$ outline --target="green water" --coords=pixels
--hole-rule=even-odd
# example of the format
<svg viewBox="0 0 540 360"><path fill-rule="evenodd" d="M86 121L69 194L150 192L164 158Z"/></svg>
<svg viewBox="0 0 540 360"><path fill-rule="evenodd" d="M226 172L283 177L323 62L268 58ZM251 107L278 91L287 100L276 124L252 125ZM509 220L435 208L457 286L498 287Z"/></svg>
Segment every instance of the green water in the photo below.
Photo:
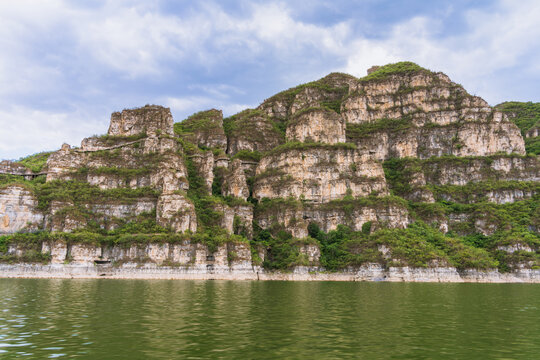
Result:
<svg viewBox="0 0 540 360"><path fill-rule="evenodd" d="M74 357L90 359L190 359L212 358L241 359L526 359L540 359L540 286L515 284L426 284L380 283L180 281L106 280L50 280L0 279L0 358L67 358Z"/></svg>

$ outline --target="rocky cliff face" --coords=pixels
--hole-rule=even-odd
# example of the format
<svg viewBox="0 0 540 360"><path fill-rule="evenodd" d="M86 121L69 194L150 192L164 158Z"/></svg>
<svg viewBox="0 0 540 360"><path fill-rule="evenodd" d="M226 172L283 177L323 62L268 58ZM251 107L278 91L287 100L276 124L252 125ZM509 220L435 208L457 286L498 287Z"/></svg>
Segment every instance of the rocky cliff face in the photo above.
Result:
<svg viewBox="0 0 540 360"><path fill-rule="evenodd" d="M483 99L471 95L443 74L432 72L409 62L371 68L369 75L361 79L345 74L333 73L321 79L276 94L254 109L249 109L224 119L221 111L214 109L200 112L175 125L169 109L154 105L112 113L108 135L83 139L80 148L66 145L49 156L46 166L40 173L31 172L20 163L0 162L0 181L0 233L41 230L63 233L65 240L41 240L43 253L50 253L53 262L106 260L130 262L149 258L157 264L198 265L231 269L263 265L270 268L327 266L330 270L373 262L385 262L386 266L435 266L439 264L490 268L503 261L509 269L540 264L531 251L521 254L519 248L540 249L540 213L537 202L540 167L536 154L526 154L524 139L507 108L489 106ZM82 231L103 246L86 247L77 240ZM501 256L503 249L518 249Z"/></svg>
<svg viewBox="0 0 540 360"><path fill-rule="evenodd" d="M348 138L366 151L376 154L381 159L400 157L414 157L425 158L447 154L458 156L482 156L494 154L499 152L525 154L524 142L516 125L511 122L505 114L492 108L481 98L469 95L460 85L451 82L446 75L425 70L419 70L403 74L380 77L370 75L354 84L350 88L348 97L343 101L341 112L348 124Z"/></svg>
<svg viewBox="0 0 540 360"><path fill-rule="evenodd" d="M173 120L169 109L158 106L147 106L142 108L113 113L109 132L106 136L87 138L82 141L80 148L72 148L66 145L50 156L47 162L47 181L82 181L103 190L126 189L152 189L160 193L150 209L146 206L141 207L147 211L156 209L156 220L159 225L172 228L179 233L188 230L196 231L196 217L192 203L182 195L188 189L187 172L182 154L182 149L173 135ZM86 226L88 222L80 216L78 221L74 221L73 211L62 210L61 203L51 210L51 214L55 215L55 220L49 222L53 231L70 231ZM102 217L102 212L97 211L93 199L89 199L80 206L92 209L91 213L98 219ZM114 218L128 218L126 212L115 212ZM138 215L143 212L139 210L141 206L136 206L130 215ZM122 200L116 200L117 206L123 207ZM64 215L65 219L59 219L60 214ZM67 203L67 208L75 204Z"/></svg>
<svg viewBox="0 0 540 360"><path fill-rule="evenodd" d="M346 141L345 132L345 120L335 112L325 108L309 108L301 112L296 112L287 125L286 134L287 141L314 142L319 142L332 144L339 143L343 143Z"/></svg>
<svg viewBox="0 0 540 360"><path fill-rule="evenodd" d="M204 111L194 114L180 124L179 125L185 134L185 136L191 143L208 148L215 148L225 150L227 149L227 138L224 131L223 122L223 115L221 110L211 109L213 110Z"/></svg>
<svg viewBox="0 0 540 360"><path fill-rule="evenodd" d="M31 190L19 185L11 185L0 190L0 234L8 234L20 231L28 231L37 230L40 226L43 220L43 215L37 209L37 201Z"/></svg>
<svg viewBox="0 0 540 360"><path fill-rule="evenodd" d="M286 149L264 157L257 168L254 189L254 197L258 199L267 198L285 198L290 197L316 202L327 202L331 200L340 199L347 195L355 197L363 197L373 193L383 195L387 193L385 178L381 164L370 157L359 154L356 149L336 146L321 145Z"/></svg>
<svg viewBox="0 0 540 360"><path fill-rule="evenodd" d="M171 113L160 106L152 106L148 105L142 108L126 110L120 112L116 112L111 115L111 120L108 135L113 136L123 136L127 137L144 133L150 136L165 135L173 135L173 119Z"/></svg>

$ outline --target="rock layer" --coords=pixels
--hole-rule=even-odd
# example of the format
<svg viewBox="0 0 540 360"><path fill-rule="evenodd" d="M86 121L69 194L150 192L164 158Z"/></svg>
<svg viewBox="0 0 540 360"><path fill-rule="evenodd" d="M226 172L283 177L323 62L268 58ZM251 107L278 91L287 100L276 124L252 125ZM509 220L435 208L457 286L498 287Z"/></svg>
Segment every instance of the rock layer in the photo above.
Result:
<svg viewBox="0 0 540 360"><path fill-rule="evenodd" d="M355 245L392 228L397 233L421 219L444 233L479 236L514 231L506 213L499 211L505 203L528 212L518 230L535 237L540 227L536 206L540 168L537 156L525 155L524 139L505 113L491 107L481 98L471 95L444 75L405 63L391 67L373 67L364 79L337 73L274 95L259 106L224 119L221 111L215 109L199 112L176 125L168 108L153 105L112 113L108 135L85 138L77 149L66 144L47 159L45 184L37 180L29 186L14 185L10 177L0 191L0 234L42 229L64 233L65 241L42 242L41 255L50 257L51 264L91 265L95 262L139 263L150 268L164 267L192 269L208 274L218 271L256 271L276 259L273 242L288 239L297 253L294 262L298 275L320 270L326 240L311 239L313 226L327 233L345 225L362 235ZM378 243L372 250L388 267L365 265L363 271L399 279L434 278L462 279L460 274L446 262L435 259L427 265L440 270L407 268L387 244ZM77 229L119 239L118 229L140 229L141 223L148 228L123 247L111 245L110 239L99 244L77 243ZM515 258L510 270L532 268L537 263L519 257L533 256L537 246L523 241L522 247L500 243L494 249ZM12 162L1 162L0 176L16 176L31 182L37 175ZM9 244L8 255L20 258L28 250L20 244ZM247 239L253 240L253 250Z"/></svg>

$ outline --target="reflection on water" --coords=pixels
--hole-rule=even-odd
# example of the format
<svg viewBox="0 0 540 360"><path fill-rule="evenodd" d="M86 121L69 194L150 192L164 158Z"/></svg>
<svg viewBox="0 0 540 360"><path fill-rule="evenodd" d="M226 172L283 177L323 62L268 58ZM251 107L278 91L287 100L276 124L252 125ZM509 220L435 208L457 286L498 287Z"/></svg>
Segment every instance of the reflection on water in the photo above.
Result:
<svg viewBox="0 0 540 360"><path fill-rule="evenodd" d="M537 358L540 351L540 286L515 284L445 284L289 282L174 281L114 280L56 280L0 279L0 359L21 358L156 359L187 358L270 359L274 358L307 359L342 358L369 359L428 359L485 358L510 359Z"/></svg>

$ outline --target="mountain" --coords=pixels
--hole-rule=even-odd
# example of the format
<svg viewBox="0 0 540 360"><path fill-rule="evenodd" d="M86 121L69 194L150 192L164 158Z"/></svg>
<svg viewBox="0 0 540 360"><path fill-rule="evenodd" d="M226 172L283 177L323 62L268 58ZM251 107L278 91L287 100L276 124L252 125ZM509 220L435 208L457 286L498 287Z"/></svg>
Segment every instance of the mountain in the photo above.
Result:
<svg viewBox="0 0 540 360"><path fill-rule="evenodd" d="M383 269L447 269L504 273L534 271L540 264L539 212L538 207L540 165L537 155L539 104L510 102L491 107L486 101L469 93L443 73L431 71L409 61L372 67L362 79L338 72L277 94L263 101L256 109L248 109L224 119L220 109L201 111L175 124L169 109L154 105L113 113L107 135L85 138L79 148L64 144L60 150L28 157L18 162L2 161L0 172L0 234L0 250L4 262L77 263L81 264L110 263L120 268L125 263L142 263L203 271L327 271L345 272L373 266Z"/></svg>

